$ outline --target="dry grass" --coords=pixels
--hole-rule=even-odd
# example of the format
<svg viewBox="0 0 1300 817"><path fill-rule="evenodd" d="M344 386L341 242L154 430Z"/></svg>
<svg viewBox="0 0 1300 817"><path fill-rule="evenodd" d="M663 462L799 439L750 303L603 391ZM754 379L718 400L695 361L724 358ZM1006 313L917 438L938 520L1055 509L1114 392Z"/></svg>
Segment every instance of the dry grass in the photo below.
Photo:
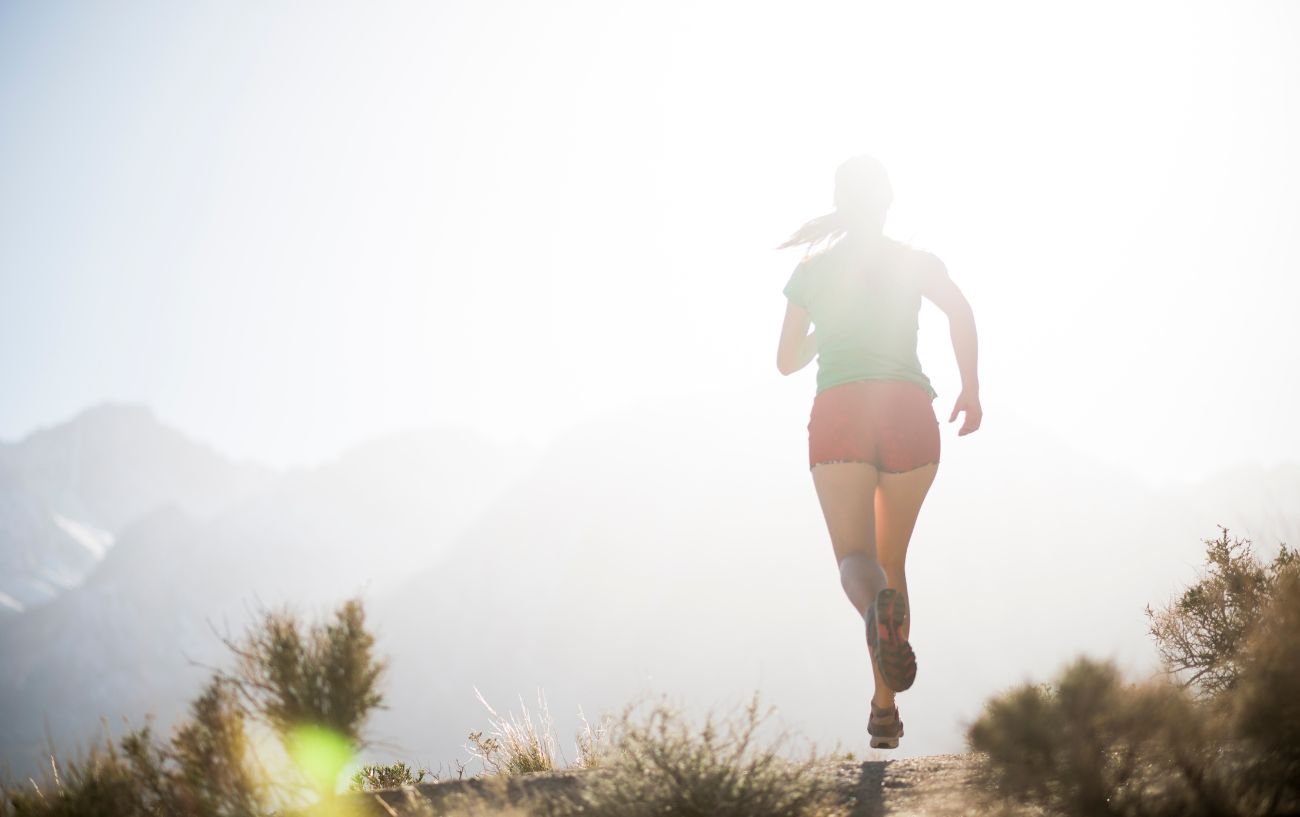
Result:
<svg viewBox="0 0 1300 817"><path fill-rule="evenodd" d="M765 744L757 735L772 711L761 709L756 695L740 715L720 720L710 714L702 726L694 727L675 709L661 702L639 716L635 707L627 709L613 729L612 744L593 773L585 780L580 804L568 811L594 817L826 817L844 813L838 790L824 773L825 761L811 749L804 755L791 760L780 753L790 736L783 734Z"/></svg>
<svg viewBox="0 0 1300 817"><path fill-rule="evenodd" d="M543 693L538 693L538 717L536 722L520 697L521 715L511 712L502 717L488 702L476 687L475 694L491 715L489 732L485 735L480 731L470 732L471 753L478 758L487 772L494 775L514 775L553 771L563 765L559 755L553 724Z"/></svg>

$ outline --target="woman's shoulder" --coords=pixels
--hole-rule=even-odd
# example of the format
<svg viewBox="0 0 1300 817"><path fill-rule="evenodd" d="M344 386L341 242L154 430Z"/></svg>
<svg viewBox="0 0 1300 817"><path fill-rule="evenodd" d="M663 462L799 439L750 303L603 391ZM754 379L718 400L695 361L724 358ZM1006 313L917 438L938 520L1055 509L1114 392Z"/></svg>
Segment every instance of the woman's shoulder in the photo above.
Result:
<svg viewBox="0 0 1300 817"><path fill-rule="evenodd" d="M891 239L887 239L892 245L893 251L903 267L916 275L931 275L937 273L944 273L946 269L942 261L934 252L914 244Z"/></svg>
<svg viewBox="0 0 1300 817"><path fill-rule="evenodd" d="M933 252L894 238L882 235L877 235L869 238L856 240L849 238L806 254L796 265L796 271L800 276L817 277L829 274L838 269L857 269L864 261L877 268L890 269L921 275L944 269L943 264Z"/></svg>
<svg viewBox="0 0 1300 817"><path fill-rule="evenodd" d="M835 246L819 248L806 253L800 258L795 267L794 274L803 277L812 278L821 277L827 269L834 267L837 263L838 254Z"/></svg>

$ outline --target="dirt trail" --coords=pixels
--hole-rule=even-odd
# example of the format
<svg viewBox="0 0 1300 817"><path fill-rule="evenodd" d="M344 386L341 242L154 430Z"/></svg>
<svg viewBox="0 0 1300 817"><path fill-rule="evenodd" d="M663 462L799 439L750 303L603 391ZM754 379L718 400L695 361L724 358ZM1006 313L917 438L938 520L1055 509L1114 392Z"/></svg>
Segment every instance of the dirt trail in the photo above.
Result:
<svg viewBox="0 0 1300 817"><path fill-rule="evenodd" d="M827 766L827 771L844 795L848 817L963 817L977 811L980 784L977 779L980 763L978 756L967 754L948 754L887 761L838 762ZM420 811L408 798L414 798L438 808L445 808L459 798L481 795L493 786L483 778L421 785L414 792L390 791L355 797L357 817L407 817ZM554 773L513 778L505 782L498 793L508 802L517 803L535 797L550 799L574 796L581 785L581 773Z"/></svg>
<svg viewBox="0 0 1300 817"><path fill-rule="evenodd" d="M976 812L980 785L977 776L980 769L978 756L967 754L948 754L889 761L838 764L838 774L844 778L844 790L851 799L850 817L965 817Z"/></svg>

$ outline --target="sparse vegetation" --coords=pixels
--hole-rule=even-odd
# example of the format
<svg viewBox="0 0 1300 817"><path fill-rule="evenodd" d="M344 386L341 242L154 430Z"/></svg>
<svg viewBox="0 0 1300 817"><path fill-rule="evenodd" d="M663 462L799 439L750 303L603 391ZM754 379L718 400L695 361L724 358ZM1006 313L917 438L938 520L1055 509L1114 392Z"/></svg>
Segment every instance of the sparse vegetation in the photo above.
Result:
<svg viewBox="0 0 1300 817"><path fill-rule="evenodd" d="M287 611L264 611L260 625L250 630L242 641L224 640L238 660L237 673L224 676L241 693L251 710L282 735L305 724L327 729L359 747L365 745L359 730L370 712L383 704L377 684L387 665L373 654L374 638L365 628L364 610L359 600L349 600L339 607L332 620L304 632L298 618Z"/></svg>
<svg viewBox="0 0 1300 817"><path fill-rule="evenodd" d="M1271 563L1262 564L1256 559L1250 540L1230 537L1227 528L1220 528L1220 537L1206 541L1206 570L1203 576L1164 608L1157 611L1148 606L1146 612L1161 659L1177 681L1200 695L1210 697L1232 689L1240 676L1242 651L1254 628L1264 619L1263 612L1280 578L1300 567L1296 552L1283 545Z"/></svg>
<svg viewBox="0 0 1300 817"><path fill-rule="evenodd" d="M350 792L368 792L399 788L410 785L419 785L429 773L425 768L415 772L403 761L389 764L366 764L351 777L349 787Z"/></svg>
<svg viewBox="0 0 1300 817"><path fill-rule="evenodd" d="M237 654L237 672L216 672L191 705L189 718L176 727L168 741L156 740L149 725L129 732L116 743L107 735L80 759L62 760L51 752L50 769L44 779L17 786L0 785L0 817L155 817L260 817L288 805L307 803L306 791L329 796L342 764L361 743L360 730L368 713L381 701L375 687L384 667L371 653L373 639L364 629L364 615L359 601L348 601L335 612L333 621L305 630L289 612L266 613L240 643L226 641ZM272 775L254 747L247 728L258 724L272 728L292 763Z"/></svg>
<svg viewBox="0 0 1300 817"><path fill-rule="evenodd" d="M1232 709L1238 734L1253 755L1252 795L1275 809L1285 803L1292 811L1300 812L1300 568L1293 567L1279 574L1271 590L1271 600L1259 627L1255 629L1241 659L1241 675Z"/></svg>
<svg viewBox="0 0 1300 817"><path fill-rule="evenodd" d="M601 718L594 727L580 711L582 725L574 739L576 758L570 765L559 748L559 742L544 694L539 690L537 720L520 699L520 715L510 712L502 717L476 688L476 696L490 714L489 732L475 731L468 735L470 753L478 759L487 773L493 775L513 775L555 771L562 768L595 769L609 749L610 725L607 718Z"/></svg>
<svg viewBox="0 0 1300 817"><path fill-rule="evenodd" d="M50 771L45 780L12 789L0 789L0 814L20 816L76 817L106 815L177 815L181 817L252 817L266 812L265 806L272 798L272 789L265 775L259 774L244 731L244 715L237 706L230 686L219 678L213 678L191 705L191 718L177 728L168 742L155 742L149 725L129 732L116 743L106 736L101 743L94 743L83 759L62 760L52 754Z"/></svg>
<svg viewBox="0 0 1300 817"><path fill-rule="evenodd" d="M771 713L762 709L756 696L739 717L720 721L711 714L697 731L675 709L663 704L652 707L644 717L637 717L635 709L626 710L613 729L612 745L583 787L580 803L570 810L595 817L671 817L697 815L716 817L815 817L844 813L833 785L821 770L825 761L810 749L806 757L790 760L778 753L789 737L783 734L766 745L758 740L758 730Z"/></svg>
<svg viewBox="0 0 1300 817"><path fill-rule="evenodd" d="M489 734L476 731L469 733L470 750L489 774L513 775L552 771L563 765L559 753L552 720L544 697L539 691L538 700L539 712L537 722L520 699L521 715L515 715L512 711L503 717L488 703L479 691L475 689L476 696L491 715Z"/></svg>
<svg viewBox="0 0 1300 817"><path fill-rule="evenodd" d="M1300 564L1286 547L1270 565L1257 562L1247 541L1230 539L1225 529L1219 539L1207 542L1208 573L1165 610L1151 614L1152 628L1170 677L1134 684L1124 682L1114 665L1081 658L1064 669L1050 685L1023 685L991 700L967 733L971 748L988 754L990 774L998 792L1011 803L1030 803L1059 815L1137 817L1288 814L1300 810Z"/></svg>
<svg viewBox="0 0 1300 817"><path fill-rule="evenodd" d="M840 794L824 771L829 760L810 750L803 758L789 759L780 754L790 736L780 735L766 745L758 741L758 733L772 712L761 708L757 696L736 716L720 719L712 714L696 729L677 710L666 703L626 709L619 718L603 718L594 726L585 719L576 740L579 755L572 765L564 767L545 699L540 694L537 718L524 707L521 715L501 715L479 696L492 717L490 733L474 732L468 737L487 774L502 779L539 772L584 770L579 790L529 802L530 811L561 817L652 817L673 817L693 815L763 817L816 817L843 813Z"/></svg>
<svg viewBox="0 0 1300 817"><path fill-rule="evenodd" d="M582 726L575 738L577 757L573 766L582 769L591 769L599 767L609 748L610 728L607 719L601 718L594 727L580 710L579 715L582 722Z"/></svg>
<svg viewBox="0 0 1300 817"><path fill-rule="evenodd" d="M1147 612L1168 676L1130 684L1112 664L1080 658L1046 684L1025 684L992 699L967 734L970 746L988 756L987 772L1004 805L1071 817L1149 817L1286 814L1300 812L1300 561L1285 547L1266 565L1256 559L1248 542L1223 534L1207 543L1207 571L1163 610ZM162 741L146 725L115 741L106 738L77 760L51 759L51 770L42 780L0 789L0 817L155 817L266 817L309 806L302 814L337 814L332 801L341 770L365 744L362 732L368 714L383 701L378 685L387 665L375 656L360 602L348 601L324 624L305 628L291 612L267 612L240 640L225 640L236 659L233 671L217 671L191 704L189 717ZM406 787L403 815L546 815L550 817L826 817L845 814L847 803L826 765L853 758L844 753L788 755L786 733L767 743L758 739L771 713L755 698L735 717L708 716L698 728L667 703L627 708L619 718L582 723L572 764L561 753L545 698L539 692L537 712L501 715L479 696L489 714L489 729L468 736L485 774L445 793L437 807L419 799L414 789L429 773L400 763L364 765L350 780L350 792L366 794ZM249 737L258 727L277 739L290 764L270 771L264 745ZM561 776L524 777L541 773L582 770L581 787Z"/></svg>

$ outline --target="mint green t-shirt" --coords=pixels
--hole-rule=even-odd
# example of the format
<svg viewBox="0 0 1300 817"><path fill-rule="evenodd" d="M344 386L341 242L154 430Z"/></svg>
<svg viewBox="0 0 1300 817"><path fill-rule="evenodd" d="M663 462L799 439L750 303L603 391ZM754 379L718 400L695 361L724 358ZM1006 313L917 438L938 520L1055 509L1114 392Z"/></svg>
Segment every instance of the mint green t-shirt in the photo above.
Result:
<svg viewBox="0 0 1300 817"><path fill-rule="evenodd" d="M923 386L933 399L937 396L916 355L921 289L916 260L921 253L899 242L886 238L854 239L850 236L824 251L803 260L793 272L782 292L790 301L809 310L817 336L817 393L836 385L859 380L883 379L912 381Z"/></svg>

